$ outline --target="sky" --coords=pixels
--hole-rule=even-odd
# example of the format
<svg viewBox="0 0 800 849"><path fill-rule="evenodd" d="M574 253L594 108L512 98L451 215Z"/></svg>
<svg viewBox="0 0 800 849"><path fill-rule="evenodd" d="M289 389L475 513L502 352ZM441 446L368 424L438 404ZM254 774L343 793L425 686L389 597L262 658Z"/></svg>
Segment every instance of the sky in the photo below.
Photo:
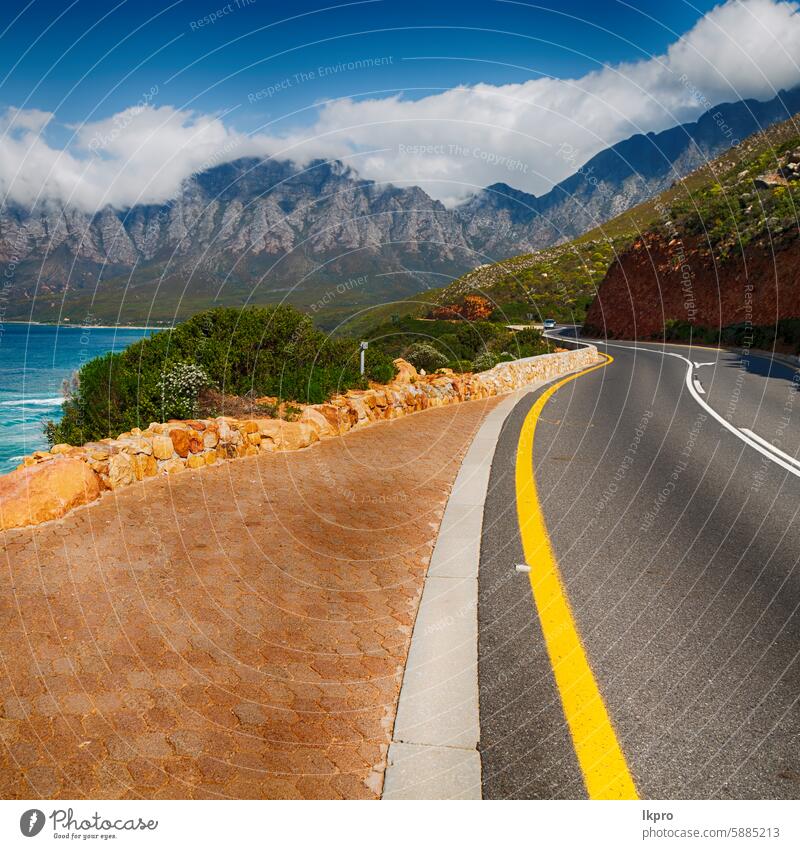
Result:
<svg viewBox="0 0 800 849"><path fill-rule="evenodd" d="M486 185L502 181L539 195L600 150L635 133L661 130L695 118L717 103L749 97L768 99L800 82L800 17L797 3L778 0L730 0L726 4L603 0L542 5L502 0L469 3L380 0L278 4L264 0L58 2L5 0L0 33L0 190L5 201L29 205L53 200L90 212L108 205L122 210L136 203L164 203L196 171L245 155L292 159L300 168L315 158L340 158L364 178L401 184L416 183L449 206Z"/></svg>

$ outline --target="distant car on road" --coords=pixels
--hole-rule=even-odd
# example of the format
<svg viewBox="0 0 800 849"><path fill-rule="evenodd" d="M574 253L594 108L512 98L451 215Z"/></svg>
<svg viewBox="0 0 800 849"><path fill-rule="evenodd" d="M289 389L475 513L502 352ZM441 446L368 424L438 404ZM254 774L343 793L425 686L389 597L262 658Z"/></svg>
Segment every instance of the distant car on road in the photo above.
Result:
<svg viewBox="0 0 800 849"><path fill-rule="evenodd" d="M556 326L556 322L553 318L549 318L544 320L543 326L545 330L550 329L554 329Z"/></svg>

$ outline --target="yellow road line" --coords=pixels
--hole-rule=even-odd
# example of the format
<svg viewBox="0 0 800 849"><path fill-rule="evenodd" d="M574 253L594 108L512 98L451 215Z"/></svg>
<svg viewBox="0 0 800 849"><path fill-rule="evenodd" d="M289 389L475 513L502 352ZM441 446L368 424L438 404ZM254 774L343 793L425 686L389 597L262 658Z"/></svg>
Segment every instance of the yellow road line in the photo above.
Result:
<svg viewBox="0 0 800 849"><path fill-rule="evenodd" d="M516 492L518 516L525 561L531 567L530 583L563 708L590 799L638 799L638 794L581 641L551 546L538 498L533 469L533 447L535 430L540 413L551 396L566 383L608 364L614 360L609 354L606 362L559 381L541 395L528 413L521 430L516 460Z"/></svg>

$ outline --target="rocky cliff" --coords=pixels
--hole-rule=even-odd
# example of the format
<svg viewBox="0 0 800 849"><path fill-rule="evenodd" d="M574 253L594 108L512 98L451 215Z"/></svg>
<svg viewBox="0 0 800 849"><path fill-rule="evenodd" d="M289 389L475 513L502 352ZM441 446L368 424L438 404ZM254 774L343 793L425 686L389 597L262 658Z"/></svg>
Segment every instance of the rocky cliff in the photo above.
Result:
<svg viewBox="0 0 800 849"><path fill-rule="evenodd" d="M778 323L800 318L800 234L797 211L800 200L800 130L791 120L712 164L706 180L669 204L655 203L661 217L656 226L639 238L612 263L585 318L586 332L617 338L686 338L698 332L712 340L725 329L775 328L771 338L778 339Z"/></svg>
<svg viewBox="0 0 800 849"><path fill-rule="evenodd" d="M777 247L755 244L721 262L716 261L701 237L685 244L654 233L637 242L611 266L587 315L585 327L587 332L600 337L631 339L670 339L673 324L680 322L699 328L722 329L733 325L774 326L782 319L800 317L800 239Z"/></svg>

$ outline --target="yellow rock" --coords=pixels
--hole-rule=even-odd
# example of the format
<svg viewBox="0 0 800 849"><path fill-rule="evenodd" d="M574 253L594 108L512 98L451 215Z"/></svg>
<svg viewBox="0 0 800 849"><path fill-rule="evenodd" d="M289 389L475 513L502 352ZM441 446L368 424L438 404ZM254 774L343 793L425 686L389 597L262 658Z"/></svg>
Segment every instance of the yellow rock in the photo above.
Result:
<svg viewBox="0 0 800 849"><path fill-rule="evenodd" d="M364 422L372 419L371 410L362 398L353 396L354 397L348 397L348 404L351 410L355 411L358 422Z"/></svg>
<svg viewBox="0 0 800 849"><path fill-rule="evenodd" d="M295 450L306 447L319 440L319 436L315 429L308 423L299 421L295 422L288 422L276 419L259 420L259 427L262 440L270 441L276 450L287 451Z"/></svg>
<svg viewBox="0 0 800 849"><path fill-rule="evenodd" d="M284 422L283 443L283 450L294 450L306 447L314 443L319 441L319 437L315 430L308 424L300 422Z"/></svg>
<svg viewBox="0 0 800 849"><path fill-rule="evenodd" d="M187 468L194 469L206 466L205 456L197 454L193 454L188 457L187 462Z"/></svg>
<svg viewBox="0 0 800 849"><path fill-rule="evenodd" d="M152 455L138 454L132 457L132 461L134 473L137 480L141 480L147 477L152 477L156 475L158 470L156 459Z"/></svg>
<svg viewBox="0 0 800 849"><path fill-rule="evenodd" d="M332 405L306 406L298 420L300 423L307 424L314 429L319 437L324 437L336 435L340 432L338 427L339 417L339 408ZM325 412L322 411L321 407L325 407Z"/></svg>
<svg viewBox="0 0 800 849"><path fill-rule="evenodd" d="M393 362L397 370L397 374L394 379L393 383L405 384L415 382L419 376L417 370L408 362L401 358L397 358Z"/></svg>
<svg viewBox="0 0 800 849"><path fill-rule="evenodd" d="M57 457L51 462L26 468L0 476L0 530L36 524L63 516L71 509L99 498L101 488L99 478L87 464L78 459Z"/></svg>
<svg viewBox="0 0 800 849"><path fill-rule="evenodd" d="M136 476L131 455L124 453L120 453L111 457L108 464L108 485L113 490L132 484L136 480Z"/></svg>
<svg viewBox="0 0 800 849"><path fill-rule="evenodd" d="M157 435L153 437L152 442L153 455L156 459L165 460L172 458L173 452L173 445L172 440L167 436Z"/></svg>
<svg viewBox="0 0 800 849"><path fill-rule="evenodd" d="M108 472L108 460L95 460L90 458L86 461L93 470L99 475L103 475L107 476Z"/></svg>
<svg viewBox="0 0 800 849"><path fill-rule="evenodd" d="M185 461L180 458L174 458L166 461L161 468L165 472L170 475L184 471L186 467L185 465Z"/></svg>
<svg viewBox="0 0 800 849"><path fill-rule="evenodd" d="M188 432L181 428L175 428L170 430L169 435L175 452L182 458L186 458L190 452L190 436Z"/></svg>

